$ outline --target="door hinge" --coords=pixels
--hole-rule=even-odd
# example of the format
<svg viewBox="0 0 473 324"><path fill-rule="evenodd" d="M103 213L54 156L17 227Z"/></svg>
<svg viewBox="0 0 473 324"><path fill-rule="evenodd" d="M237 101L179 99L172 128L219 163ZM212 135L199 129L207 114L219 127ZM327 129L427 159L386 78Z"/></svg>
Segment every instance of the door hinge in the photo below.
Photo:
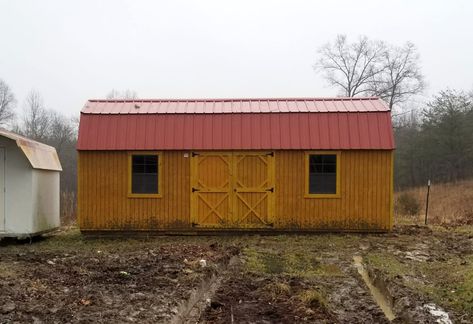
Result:
<svg viewBox="0 0 473 324"><path fill-rule="evenodd" d="M193 152L191 153L192 157L194 157L200 155L199 153Z"/></svg>
<svg viewBox="0 0 473 324"><path fill-rule="evenodd" d="M197 223L192 222L191 225L193 227L199 226L199 224Z"/></svg>
<svg viewBox="0 0 473 324"><path fill-rule="evenodd" d="M272 227L274 227L274 223L268 223L267 226Z"/></svg>
<svg viewBox="0 0 473 324"><path fill-rule="evenodd" d="M272 192L273 193L274 192L274 188L270 188L265 190L268 192Z"/></svg>
<svg viewBox="0 0 473 324"><path fill-rule="evenodd" d="M274 157L274 152L270 152L270 153L265 154L268 156Z"/></svg>
<svg viewBox="0 0 473 324"><path fill-rule="evenodd" d="M201 190L193 187L192 189L192 193L200 191Z"/></svg>

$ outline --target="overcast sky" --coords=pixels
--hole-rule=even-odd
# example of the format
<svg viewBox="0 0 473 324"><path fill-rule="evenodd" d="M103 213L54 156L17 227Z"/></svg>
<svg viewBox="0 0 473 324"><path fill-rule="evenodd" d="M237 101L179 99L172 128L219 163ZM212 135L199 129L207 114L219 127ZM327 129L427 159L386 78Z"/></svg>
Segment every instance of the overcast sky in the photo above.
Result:
<svg viewBox="0 0 473 324"><path fill-rule="evenodd" d="M351 41L362 35L400 45L408 41L415 43L421 55L422 68L429 86L426 92L427 97L446 87L473 90L473 1L411 1L256 1L74 1L14 1L0 0L0 78L9 84L17 98L19 111L29 90L34 89L41 93L47 107L58 110L70 115L78 113L88 98L103 98L113 88L134 90L143 98L266 97L310 97L335 95L336 91L326 86L322 78L314 73L313 68L318 47L334 39L337 34L347 34Z"/></svg>

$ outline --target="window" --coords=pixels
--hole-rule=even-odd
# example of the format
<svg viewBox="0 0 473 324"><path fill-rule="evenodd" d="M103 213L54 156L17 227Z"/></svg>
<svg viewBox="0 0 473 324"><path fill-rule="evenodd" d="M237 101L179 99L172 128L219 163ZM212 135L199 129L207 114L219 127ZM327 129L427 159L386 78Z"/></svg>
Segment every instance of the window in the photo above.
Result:
<svg viewBox="0 0 473 324"><path fill-rule="evenodd" d="M319 197L323 198L338 197L339 191L339 156L338 152L332 152L328 153L322 152L321 153L316 152L307 154L306 162L308 165L308 170L307 193L309 197Z"/></svg>
<svg viewBox="0 0 473 324"><path fill-rule="evenodd" d="M151 154L147 153L145 154L134 154L130 155L130 185L129 194L133 197L152 197L160 195L159 184L159 154Z"/></svg>

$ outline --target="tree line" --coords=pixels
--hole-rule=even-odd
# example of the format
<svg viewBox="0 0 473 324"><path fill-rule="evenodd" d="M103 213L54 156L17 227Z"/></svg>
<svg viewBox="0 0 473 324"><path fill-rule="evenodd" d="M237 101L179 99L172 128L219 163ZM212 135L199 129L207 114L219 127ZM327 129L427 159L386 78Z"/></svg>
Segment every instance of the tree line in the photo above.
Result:
<svg viewBox="0 0 473 324"><path fill-rule="evenodd" d="M397 188L403 188L427 184L428 178L435 182L449 182L473 178L473 93L468 93L464 91L445 90L440 92L421 109L413 110L409 113L394 119L394 131L397 148L395 156L395 179Z"/></svg>

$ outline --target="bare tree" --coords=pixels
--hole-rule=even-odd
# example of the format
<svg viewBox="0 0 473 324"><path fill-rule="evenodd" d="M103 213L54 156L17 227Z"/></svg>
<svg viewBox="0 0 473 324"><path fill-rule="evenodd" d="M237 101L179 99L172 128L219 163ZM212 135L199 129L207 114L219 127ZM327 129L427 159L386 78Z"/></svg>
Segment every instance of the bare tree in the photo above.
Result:
<svg viewBox="0 0 473 324"><path fill-rule="evenodd" d="M328 43L319 49L319 57L314 67L316 71L320 71L329 84L341 90L342 94L349 97L360 95L366 95L379 96L388 102L390 108L413 95L421 93L425 87L424 78L421 72L419 62L419 55L413 43L406 43L403 47L389 46L382 42L369 40L366 36L353 43L348 43L345 35L338 35L334 44Z"/></svg>
<svg viewBox="0 0 473 324"><path fill-rule="evenodd" d="M125 99L123 100L132 99L137 99L137 93L136 91L127 89L122 91L114 89L113 89L107 94L106 98L109 99Z"/></svg>
<svg viewBox="0 0 473 324"><path fill-rule="evenodd" d="M379 74L372 77L371 88L369 92L373 95L383 98L388 104L391 109L395 105L404 101L412 95L420 94L425 88L424 77L421 72L419 63L420 57L414 44L407 42L403 47L389 46L383 56L385 69Z"/></svg>
<svg viewBox="0 0 473 324"><path fill-rule="evenodd" d="M314 67L315 71L321 71L324 77L330 85L334 86L340 90L344 96L351 97L370 91L370 84L374 77L384 70L383 55L386 50L386 45L382 42L369 41L367 37L360 37L357 42L349 44L345 35L338 35L334 43L327 43L319 49L319 57Z"/></svg>
<svg viewBox="0 0 473 324"><path fill-rule="evenodd" d="M13 119L15 115L13 109L16 103L15 97L8 85L4 81L0 79L0 125L4 125Z"/></svg>
<svg viewBox="0 0 473 324"><path fill-rule="evenodd" d="M49 111L50 126L48 133L48 144L54 146L59 154L61 154L63 150L70 146L70 142L75 142L77 135L77 129L73 119L64 117L65 116L54 111Z"/></svg>
<svg viewBox="0 0 473 324"><path fill-rule="evenodd" d="M23 121L22 133L26 136L36 140L42 140L46 138L48 134L49 128L51 124L51 119L48 112L44 107L43 100L41 96L38 92L32 90L27 96L25 102L24 110Z"/></svg>

